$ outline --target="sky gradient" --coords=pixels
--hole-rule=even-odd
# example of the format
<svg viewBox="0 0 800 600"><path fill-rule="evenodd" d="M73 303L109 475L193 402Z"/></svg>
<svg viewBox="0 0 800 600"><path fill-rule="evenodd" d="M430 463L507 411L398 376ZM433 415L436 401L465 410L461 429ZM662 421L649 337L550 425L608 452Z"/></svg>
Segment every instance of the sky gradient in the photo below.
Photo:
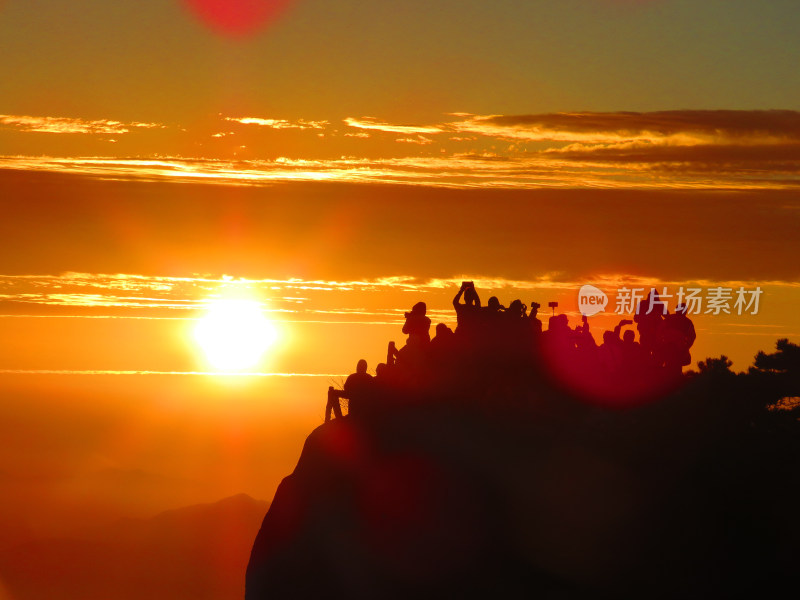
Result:
<svg viewBox="0 0 800 600"><path fill-rule="evenodd" d="M746 0L710 0L700 3L687 0L566 0L562 2L501 0L490 4L476 0L409 1L398 7L389 3L347 0L333 4L319 0L289 1L280 17L245 35L230 35L200 19L187 1L149 0L132 4L88 0L79 9L64 0L5 1L1 9L0 38L4 55L15 59L4 63L4 104L8 113L132 121L191 122L217 114L267 114L270 118L319 120L369 115L392 121L437 119L442 113L519 114L579 111L800 108L795 61L799 43L795 34L800 17L792 0L775 0L760 6Z"/></svg>
<svg viewBox="0 0 800 600"><path fill-rule="evenodd" d="M0 438L0 511L42 535L101 518L147 514L244 491L267 500L294 462L307 432L321 422L326 390L365 357L373 370L391 339L402 343L403 312L424 299L433 322L455 323L451 301L462 279L474 280L482 299L553 301L576 323L578 287L590 282L608 293L613 307L621 287L762 289L758 314L693 314L698 333L692 361L726 353L741 371L781 336L800 341L800 74L800 12L791 0L575 0L391 2L292 0L277 2L0 0L0 261ZM279 331L279 340L252 377L213 376L191 333L214 298L256 298ZM591 319L596 340L622 317L608 311Z"/></svg>

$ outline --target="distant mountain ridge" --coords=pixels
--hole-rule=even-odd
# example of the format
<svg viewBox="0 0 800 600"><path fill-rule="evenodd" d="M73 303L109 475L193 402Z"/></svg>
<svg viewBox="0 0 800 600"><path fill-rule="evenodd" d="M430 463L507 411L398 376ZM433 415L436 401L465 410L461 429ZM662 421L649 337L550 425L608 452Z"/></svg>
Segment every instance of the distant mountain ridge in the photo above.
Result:
<svg viewBox="0 0 800 600"><path fill-rule="evenodd" d="M117 600L172 600L193 599L222 600L242 598L244 591L244 572L253 540L268 506L267 502L256 500L244 493L215 502L168 510L148 519L123 519L104 527L87 530L72 538L36 540L16 546L0 558L0 577L13 600L81 600L107 598Z"/></svg>

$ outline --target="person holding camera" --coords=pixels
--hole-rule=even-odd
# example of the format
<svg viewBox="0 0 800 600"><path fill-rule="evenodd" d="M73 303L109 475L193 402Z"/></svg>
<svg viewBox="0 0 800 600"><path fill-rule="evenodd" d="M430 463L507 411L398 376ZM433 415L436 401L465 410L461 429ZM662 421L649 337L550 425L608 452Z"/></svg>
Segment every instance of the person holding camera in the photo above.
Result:
<svg viewBox="0 0 800 600"><path fill-rule="evenodd" d="M421 345L430 342L430 332L431 320L426 315L426 306L425 302L419 302L413 306L411 311L404 313L406 321L401 332L409 336L406 344L412 346Z"/></svg>
<svg viewBox="0 0 800 600"><path fill-rule="evenodd" d="M538 311L540 307L539 303L532 301L530 305L530 310L528 318L532 335L537 338L542 332L543 326L541 321L538 317Z"/></svg>
<svg viewBox="0 0 800 600"><path fill-rule="evenodd" d="M463 337L471 337L475 335L481 307L481 303L472 281L463 281L459 290L453 300L453 304L457 318L457 327L455 333ZM464 302L460 303L463 295Z"/></svg>

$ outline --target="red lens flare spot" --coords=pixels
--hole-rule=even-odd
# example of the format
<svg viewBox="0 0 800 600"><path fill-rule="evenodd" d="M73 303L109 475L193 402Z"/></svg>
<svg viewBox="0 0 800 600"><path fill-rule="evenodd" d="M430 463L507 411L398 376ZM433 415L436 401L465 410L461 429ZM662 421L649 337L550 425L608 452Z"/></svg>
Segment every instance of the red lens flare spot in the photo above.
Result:
<svg viewBox="0 0 800 600"><path fill-rule="evenodd" d="M656 401L680 389L684 383L683 378L671 375L662 368L643 368L639 370L622 373L606 373L589 362L576 359L575 355L556 351L542 357L545 371L552 384L588 403L611 409L622 409L640 406Z"/></svg>
<svg viewBox="0 0 800 600"><path fill-rule="evenodd" d="M291 2L291 0L182 0L185 5L204 23L212 29L220 33L235 37L241 37L251 35L264 28L277 19Z"/></svg>

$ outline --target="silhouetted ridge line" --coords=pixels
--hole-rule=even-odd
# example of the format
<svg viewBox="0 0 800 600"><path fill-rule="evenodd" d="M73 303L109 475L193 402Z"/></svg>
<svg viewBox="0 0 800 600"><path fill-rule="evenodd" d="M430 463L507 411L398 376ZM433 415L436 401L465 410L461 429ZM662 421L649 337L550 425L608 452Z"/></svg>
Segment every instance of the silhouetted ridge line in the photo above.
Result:
<svg viewBox="0 0 800 600"><path fill-rule="evenodd" d="M690 320L665 314L635 318L640 342L624 320L597 345L585 320L574 329L554 310L546 331L536 324L538 304L527 314L523 303L512 301L506 309L494 298L483 308L473 287L465 283L454 300L459 322L456 332L439 325L431 340L423 304L406 313L407 343L399 350L390 343L386 360L371 378L363 360L341 390L329 389L329 409L337 415L309 434L294 472L282 481L253 546L246 576L246 600L273 598L586 598L670 600L687 595L700 598L775 597L796 583L800 529L790 511L800 500L800 346L780 339L773 354L760 353L748 373L734 373L726 356L698 362L699 372L680 373L695 335ZM349 414L341 416L339 397L349 398Z"/></svg>
<svg viewBox="0 0 800 600"><path fill-rule="evenodd" d="M350 414L359 414L384 399L453 399L465 396L490 398L496 403L499 396L512 396L517 402L544 386L563 388L587 400L610 406L623 406L651 400L672 390L682 383L682 367L691 364L690 349L696 338L694 326L681 303L671 315L654 290L637 306L633 321L624 319L611 331L603 332L601 345L595 340L586 315L578 326L571 328L566 314L554 314L558 303L551 303L553 313L545 330L538 316L539 304L531 301L531 308L516 298L506 307L494 296L483 306L473 283L465 280L453 299L458 328L454 332L443 323L436 324L435 337L430 337L431 320L426 316L426 304L420 301L407 313L402 332L408 336L405 345L398 350L393 341L389 343L386 362L377 365L374 380L359 375L361 383L342 390L329 389L325 420L342 416L339 399L349 398ZM635 324L636 331L624 328Z"/></svg>

